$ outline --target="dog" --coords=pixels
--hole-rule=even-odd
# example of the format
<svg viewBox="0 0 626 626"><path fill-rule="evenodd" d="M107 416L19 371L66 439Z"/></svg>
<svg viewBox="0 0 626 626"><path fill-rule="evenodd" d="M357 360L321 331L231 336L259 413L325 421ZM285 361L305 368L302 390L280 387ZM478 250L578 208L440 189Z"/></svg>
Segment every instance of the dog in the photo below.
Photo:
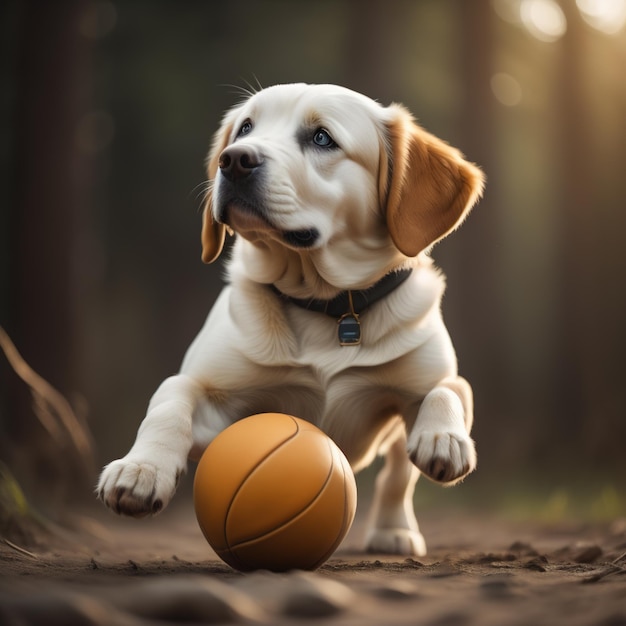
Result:
<svg viewBox="0 0 626 626"><path fill-rule="evenodd" d="M225 114L207 159L209 187L203 211L202 260L210 264L220 256L227 232L235 236L227 266L227 283L186 354L179 373L165 380L154 394L129 454L104 467L97 489L100 499L116 513L137 517L154 514L169 504L188 460L197 460L218 433L240 418L263 412L284 412L310 421L326 432L341 448L356 473L380 454L386 458L376 480L364 548L371 552L422 556L427 550L413 510L413 490L420 473L443 485L455 484L476 468L475 446L470 434L473 418L473 395L469 383L458 375L456 356L439 308L446 281L429 256L432 246L459 226L483 192L484 173L454 149L419 126L402 104L385 106L347 88L331 85L288 84L271 86L252 94Z"/></svg>

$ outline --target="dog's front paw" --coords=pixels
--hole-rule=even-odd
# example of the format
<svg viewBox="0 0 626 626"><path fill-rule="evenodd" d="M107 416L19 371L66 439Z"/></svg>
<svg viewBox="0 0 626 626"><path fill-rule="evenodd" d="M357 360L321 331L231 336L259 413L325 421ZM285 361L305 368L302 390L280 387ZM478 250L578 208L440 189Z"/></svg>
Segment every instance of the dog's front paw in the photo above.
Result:
<svg viewBox="0 0 626 626"><path fill-rule="evenodd" d="M411 460L423 474L434 481L450 485L460 481L476 468L476 453L474 443L469 436L455 432L442 432L422 431L409 440L408 453Z"/></svg>
<svg viewBox="0 0 626 626"><path fill-rule="evenodd" d="M152 463L126 457L126 458L114 461L105 467L101 475L97 489L98 496L106 506L119 514L135 517L142 517L160 512L168 504L176 489L181 474L185 468L176 469L172 471Z"/></svg>
<svg viewBox="0 0 626 626"><path fill-rule="evenodd" d="M425 541L421 533L417 531L403 528L378 528L372 530L369 535L366 542L366 550L370 553L390 554L408 556L425 556L427 552Z"/></svg>

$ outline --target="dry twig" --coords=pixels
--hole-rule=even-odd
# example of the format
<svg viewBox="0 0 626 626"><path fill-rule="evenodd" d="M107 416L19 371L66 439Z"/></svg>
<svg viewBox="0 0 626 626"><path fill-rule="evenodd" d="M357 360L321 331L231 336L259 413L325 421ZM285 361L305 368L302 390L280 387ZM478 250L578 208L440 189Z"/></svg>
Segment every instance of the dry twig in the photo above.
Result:
<svg viewBox="0 0 626 626"><path fill-rule="evenodd" d="M0 325L0 346L12 368L22 381L30 388L33 398L35 412L41 424L58 444L63 445L69 439L81 460L89 467L93 459L93 444L87 427L78 418L66 398L33 370L22 357L4 329Z"/></svg>

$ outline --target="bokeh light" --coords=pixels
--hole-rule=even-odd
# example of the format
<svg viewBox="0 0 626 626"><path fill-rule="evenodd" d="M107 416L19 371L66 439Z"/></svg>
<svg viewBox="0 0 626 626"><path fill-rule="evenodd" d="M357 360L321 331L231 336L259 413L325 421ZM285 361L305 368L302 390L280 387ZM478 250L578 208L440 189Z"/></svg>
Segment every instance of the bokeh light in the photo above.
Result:
<svg viewBox="0 0 626 626"><path fill-rule="evenodd" d="M530 34L541 41L550 42L556 41L564 35L567 29L567 21L562 9L555 0L523 0L520 6L520 14L522 22Z"/></svg>
<svg viewBox="0 0 626 626"><path fill-rule="evenodd" d="M584 20L591 26L604 33L614 35L621 31L626 23L626 0L575 0Z"/></svg>
<svg viewBox="0 0 626 626"><path fill-rule="evenodd" d="M514 77L509 74L504 72L500 72L493 75L490 82L492 92L497 100L502 104L506 106L516 106L522 101L522 89L520 84Z"/></svg>

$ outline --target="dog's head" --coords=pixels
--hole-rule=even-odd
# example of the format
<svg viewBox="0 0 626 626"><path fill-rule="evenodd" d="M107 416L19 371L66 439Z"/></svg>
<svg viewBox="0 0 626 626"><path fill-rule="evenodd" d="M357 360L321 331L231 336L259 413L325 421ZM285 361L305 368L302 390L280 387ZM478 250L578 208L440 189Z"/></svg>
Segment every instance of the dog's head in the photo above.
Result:
<svg viewBox="0 0 626 626"><path fill-rule="evenodd" d="M212 184L204 209L202 238L204 262L213 262L221 252L227 227L252 245L251 263L269 269L259 280L272 283L286 273L289 259L298 258L301 266L315 267L315 272L332 286L356 289L405 260L426 250L460 224L483 190L483 172L464 159L460 153L418 126L406 109L399 105L384 107L364 96L344 88L330 85L289 84L265 88L228 112L215 138L208 160L208 176Z"/></svg>

